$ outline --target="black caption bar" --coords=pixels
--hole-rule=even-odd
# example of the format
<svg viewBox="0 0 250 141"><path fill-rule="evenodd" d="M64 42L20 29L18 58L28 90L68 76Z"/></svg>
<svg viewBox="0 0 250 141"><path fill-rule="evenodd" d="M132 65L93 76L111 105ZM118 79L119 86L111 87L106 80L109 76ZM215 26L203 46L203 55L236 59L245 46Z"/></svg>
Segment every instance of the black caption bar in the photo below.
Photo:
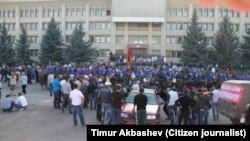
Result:
<svg viewBox="0 0 250 141"><path fill-rule="evenodd" d="M249 141L250 137L250 127L248 126L242 126L224 125L220 125L198 126L178 126L162 125L152 126L148 125L132 126L127 126L119 125L115 126L104 125L106 126L98 125L88 125L87 128L87 139L88 141L92 141L96 139L107 139L110 141L114 140L119 141L116 139L122 138L129 139L136 138L140 137L140 139L142 138L146 139L149 137L151 137L158 140L176 140L176 139L185 137L186 139L188 138L192 138L201 140L216 139L216 138L221 137L229 139L237 139L237 141L242 140L247 140Z"/></svg>

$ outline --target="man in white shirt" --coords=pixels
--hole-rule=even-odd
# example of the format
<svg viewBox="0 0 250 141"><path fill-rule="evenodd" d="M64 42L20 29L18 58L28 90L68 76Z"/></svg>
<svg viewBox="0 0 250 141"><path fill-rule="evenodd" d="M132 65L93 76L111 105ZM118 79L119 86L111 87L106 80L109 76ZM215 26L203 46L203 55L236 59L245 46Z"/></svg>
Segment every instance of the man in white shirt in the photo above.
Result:
<svg viewBox="0 0 250 141"><path fill-rule="evenodd" d="M20 110L21 109L23 108L25 111L26 109L28 106L28 104L26 98L20 93L18 93L18 97L15 103L15 107Z"/></svg>
<svg viewBox="0 0 250 141"><path fill-rule="evenodd" d="M52 84L54 80L54 74L52 73L51 72L48 76L47 81L48 79L47 83L48 81L48 86L50 94L51 97L53 93L52 91L52 87L53 85Z"/></svg>
<svg viewBox="0 0 250 141"><path fill-rule="evenodd" d="M171 89L168 93L169 94L169 98L168 101L165 102L168 103L169 114L171 122L171 125L174 125L175 123L175 121L177 113L177 108L175 104L175 102L178 98L178 93L177 93L175 85L173 85L172 84Z"/></svg>
<svg viewBox="0 0 250 141"><path fill-rule="evenodd" d="M28 82L28 78L25 73L26 72L22 72L22 74L19 81L20 81L20 83L22 87L22 91L25 95L26 93L26 87Z"/></svg>
<svg viewBox="0 0 250 141"><path fill-rule="evenodd" d="M215 86L215 88L212 92L213 96L212 97L212 106L213 120L219 120L219 114L218 107L218 103L220 95L221 91L220 93L219 86Z"/></svg>
<svg viewBox="0 0 250 141"><path fill-rule="evenodd" d="M70 97L72 107L73 119L74 124L75 128L77 125L77 121L76 116L78 113L81 123L82 128L85 124L85 122L83 114L83 107L82 109L84 102L84 96L80 90L81 86L81 85L80 81L76 81L75 83L74 90L73 89L70 93L69 99Z"/></svg>

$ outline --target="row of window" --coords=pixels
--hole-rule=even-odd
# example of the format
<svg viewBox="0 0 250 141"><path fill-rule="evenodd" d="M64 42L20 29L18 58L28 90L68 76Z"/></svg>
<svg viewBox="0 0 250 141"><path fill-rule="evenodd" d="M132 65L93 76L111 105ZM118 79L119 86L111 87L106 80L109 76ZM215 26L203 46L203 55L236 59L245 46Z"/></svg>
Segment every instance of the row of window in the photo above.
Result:
<svg viewBox="0 0 250 141"><path fill-rule="evenodd" d="M5 28L9 31L15 31L15 23L5 23ZM1 29L3 24L1 22L0 25L0 29Z"/></svg>
<svg viewBox="0 0 250 141"><path fill-rule="evenodd" d="M34 31L38 30L38 23L21 23L20 26L22 27L27 31Z"/></svg>
<svg viewBox="0 0 250 141"><path fill-rule="evenodd" d="M84 31L85 27L85 23L81 22L66 22L66 30L74 30L76 26L81 26L81 27Z"/></svg>
<svg viewBox="0 0 250 141"><path fill-rule="evenodd" d="M187 8L167 8L167 16L170 17L188 17L189 15L189 9ZM86 15L86 11L85 8L75 7L71 7L73 8L66 8L66 16L69 17L81 17ZM45 17L61 17L62 15L62 9L60 8L46 8L42 10L42 16ZM28 8L24 9L20 9L20 17L26 17L24 18L34 17L38 17L39 12L38 8ZM110 8L90 8L90 16L110 16L111 12ZM194 10L198 11L197 12L198 17L214 17L215 13L215 9L213 8L195 8ZM237 18L240 16L240 13L231 9L218 9L218 13L220 17L224 17L225 16ZM16 14L16 10L12 9L0 9L0 18L15 18ZM250 18L250 12L246 12L245 15L246 18Z"/></svg>
<svg viewBox="0 0 250 141"><path fill-rule="evenodd" d="M39 14L38 9L30 8L32 9L21 9L20 12L20 17L23 18L23 17L27 18L34 17L38 17L38 12Z"/></svg>
<svg viewBox="0 0 250 141"><path fill-rule="evenodd" d="M43 13L42 16L45 17L61 17L62 15L62 10L58 8L49 8L47 9L43 9Z"/></svg>
<svg viewBox="0 0 250 141"><path fill-rule="evenodd" d="M0 18L15 18L15 13L16 11L11 9L9 10L0 10Z"/></svg>
<svg viewBox="0 0 250 141"><path fill-rule="evenodd" d="M111 29L111 23L109 22L90 22L90 30L102 30Z"/></svg>
<svg viewBox="0 0 250 141"><path fill-rule="evenodd" d="M181 56L182 51L181 53L181 51L173 50L166 50L165 52L165 56L168 58L180 58ZM110 51L111 50L105 49L100 49L99 52L99 57L107 57ZM38 49L31 49L29 50L30 52L30 56L33 57L38 57L39 53ZM159 50L152 50L152 53L150 54L155 55L161 55L161 51ZM123 50L116 50L115 53L118 54L123 54L126 52Z"/></svg>
<svg viewBox="0 0 250 141"><path fill-rule="evenodd" d="M128 42L131 44L147 44L148 42L148 37L146 36L129 36L128 38ZM116 38L116 44L123 44L125 43L125 39L124 35L117 35ZM159 36L152 36L152 44L161 44L161 37Z"/></svg>
<svg viewBox="0 0 250 141"><path fill-rule="evenodd" d="M110 8L90 8L90 16L110 16L111 15L111 11Z"/></svg>
<svg viewBox="0 0 250 141"><path fill-rule="evenodd" d="M167 16L172 17L188 17L189 15L188 8L168 8L167 11ZM215 9L213 8L197 8L193 9L197 12L197 16L200 17L214 17L215 13ZM219 9L218 12L219 16L222 17L226 16L231 17L238 18L240 14L240 13L231 9ZM248 11L246 14L246 17L250 17L250 13Z"/></svg>

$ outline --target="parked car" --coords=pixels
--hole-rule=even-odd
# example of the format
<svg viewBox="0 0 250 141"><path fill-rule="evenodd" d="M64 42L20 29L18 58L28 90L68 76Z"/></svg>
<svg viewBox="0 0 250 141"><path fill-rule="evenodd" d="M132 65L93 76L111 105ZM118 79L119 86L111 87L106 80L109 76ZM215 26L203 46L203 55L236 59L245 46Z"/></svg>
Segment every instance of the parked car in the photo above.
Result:
<svg viewBox="0 0 250 141"><path fill-rule="evenodd" d="M250 104L250 81L240 80L231 80L223 82L223 83L221 87L221 93L219 101L219 110L221 114L227 117L231 120L233 124L240 124L240 121L243 116L245 111L248 104Z"/></svg>
<svg viewBox="0 0 250 141"><path fill-rule="evenodd" d="M160 102L156 94L154 89L144 89L144 94L147 96L148 100L146 108L146 124L155 125L159 123L160 119L160 105L164 103L162 103ZM134 106L134 100L135 96L140 92L138 91L131 91L128 95L125 102L122 107L121 118L121 124L136 124L136 113L135 115L132 111Z"/></svg>

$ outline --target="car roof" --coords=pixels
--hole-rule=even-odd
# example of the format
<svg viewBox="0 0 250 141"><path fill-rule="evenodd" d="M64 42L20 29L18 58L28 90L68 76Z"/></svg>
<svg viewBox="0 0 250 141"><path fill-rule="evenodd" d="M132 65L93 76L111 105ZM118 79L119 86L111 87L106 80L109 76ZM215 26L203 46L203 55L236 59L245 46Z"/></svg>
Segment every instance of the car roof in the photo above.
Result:
<svg viewBox="0 0 250 141"><path fill-rule="evenodd" d="M224 83L235 84L250 84L250 81L242 80L227 80L229 81L224 81Z"/></svg>
<svg viewBox="0 0 250 141"><path fill-rule="evenodd" d="M144 93L146 93L155 94L155 90L153 89L144 89ZM130 92L135 93L139 93L139 90L133 90Z"/></svg>

